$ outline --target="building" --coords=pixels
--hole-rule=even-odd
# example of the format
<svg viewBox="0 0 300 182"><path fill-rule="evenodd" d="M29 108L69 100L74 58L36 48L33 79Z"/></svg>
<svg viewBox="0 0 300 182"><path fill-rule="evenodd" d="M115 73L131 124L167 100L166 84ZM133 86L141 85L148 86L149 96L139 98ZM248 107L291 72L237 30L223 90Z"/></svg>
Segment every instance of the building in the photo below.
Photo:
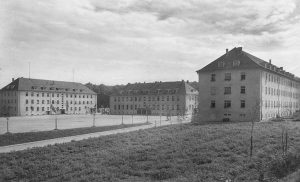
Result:
<svg viewBox="0 0 300 182"><path fill-rule="evenodd" d="M253 121L268 120L272 118L292 115L295 111L299 110L299 86L300 82L299 78L288 72L284 71L282 67L278 67L272 64L271 59L268 63L242 50L242 46L231 50L226 49L226 53L217 59L201 69L197 71L199 79L199 89L201 90L199 96L199 120L208 121L220 121L224 120L241 121Z"/></svg>
<svg viewBox="0 0 300 182"><path fill-rule="evenodd" d="M49 80L31 79L22 77L15 80L13 79L11 83L1 89L0 94L0 100L1 116L18 116L35 115L58 114L82 114L89 113L95 109L97 104L97 94L92 91L82 84L73 82L55 81Z"/></svg>
<svg viewBox="0 0 300 182"><path fill-rule="evenodd" d="M191 86L187 82L181 81L175 82L165 82L143 83L127 84L126 86L112 94L110 97L110 114L120 114L149 115L177 115L192 114L193 110L197 107L198 103L198 91Z"/></svg>

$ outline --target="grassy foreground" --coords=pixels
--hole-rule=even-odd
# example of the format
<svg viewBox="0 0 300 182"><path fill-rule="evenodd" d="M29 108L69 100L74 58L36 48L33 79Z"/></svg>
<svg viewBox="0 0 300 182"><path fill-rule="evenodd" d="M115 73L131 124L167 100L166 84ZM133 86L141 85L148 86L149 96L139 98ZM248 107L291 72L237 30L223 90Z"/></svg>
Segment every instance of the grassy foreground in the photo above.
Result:
<svg viewBox="0 0 300 182"><path fill-rule="evenodd" d="M5 154L0 154L0 181L99 181L192 181L201 181L205 182L214 181L224 182L228 180L235 181L276 181L283 178L290 173L297 171L300 165L300 122L290 122L283 125L289 130L288 151L287 156L282 156L281 141L282 123L259 123L255 125L254 150L254 155L250 161L249 156L249 145L250 123L233 123L225 124L195 125L189 124L168 126L109 136L68 143Z"/></svg>
<svg viewBox="0 0 300 182"><path fill-rule="evenodd" d="M46 131L35 132L17 133L11 133L0 135L0 146L4 146L23 143L37 141L56 138L86 134L90 133L106 131L118 129L131 127L138 126L146 124L147 123L140 123L138 124L129 124L108 126L92 127L77 128L71 129L56 130Z"/></svg>

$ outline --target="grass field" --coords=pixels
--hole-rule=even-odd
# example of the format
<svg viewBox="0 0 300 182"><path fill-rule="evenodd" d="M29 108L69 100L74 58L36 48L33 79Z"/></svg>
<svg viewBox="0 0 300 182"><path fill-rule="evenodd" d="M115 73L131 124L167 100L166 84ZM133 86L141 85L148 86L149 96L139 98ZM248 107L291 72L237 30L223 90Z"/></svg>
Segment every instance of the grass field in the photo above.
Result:
<svg viewBox="0 0 300 182"><path fill-rule="evenodd" d="M133 127L143 125L147 123L139 123L137 124L130 124L118 125L108 126L94 127L90 127L71 129L57 130L45 131L37 132L17 133L12 133L4 134L0 135L0 146L4 146L23 143L37 141L56 138L71 136L79 135L83 134L99 132L112 130L124 128Z"/></svg>
<svg viewBox="0 0 300 182"><path fill-rule="evenodd" d="M238 123L195 125L189 124L168 126L97 138L29 150L5 154L0 154L0 181L43 181L47 180L52 181L168 181L224 181L228 180L235 181L276 181L298 170L300 165L300 122L280 123L256 123L254 137L254 155L250 161L249 154L250 123ZM283 125L287 129L289 134L287 155L283 156L281 148L281 136Z"/></svg>

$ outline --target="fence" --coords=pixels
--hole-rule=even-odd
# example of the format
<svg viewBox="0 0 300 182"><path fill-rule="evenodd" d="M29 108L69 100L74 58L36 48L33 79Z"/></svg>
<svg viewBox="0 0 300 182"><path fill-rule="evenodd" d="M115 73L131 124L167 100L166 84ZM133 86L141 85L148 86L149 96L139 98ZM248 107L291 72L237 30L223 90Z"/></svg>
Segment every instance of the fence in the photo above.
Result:
<svg viewBox="0 0 300 182"><path fill-rule="evenodd" d="M105 126L125 124L133 124L149 122L154 124L158 127L163 122L170 124L183 121L175 115L168 119L166 116L156 116L134 115L99 115L101 114L92 115L51 115L35 116L13 117L8 118L0 117L0 135L8 132L13 133L19 133L41 131L49 131L55 129L66 129L87 127L98 126Z"/></svg>

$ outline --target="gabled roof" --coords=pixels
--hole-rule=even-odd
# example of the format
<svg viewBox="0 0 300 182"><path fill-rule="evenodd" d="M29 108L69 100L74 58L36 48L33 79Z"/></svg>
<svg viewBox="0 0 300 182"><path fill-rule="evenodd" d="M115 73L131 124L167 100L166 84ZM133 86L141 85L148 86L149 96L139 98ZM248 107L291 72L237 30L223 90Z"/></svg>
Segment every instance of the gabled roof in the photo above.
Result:
<svg viewBox="0 0 300 182"><path fill-rule="evenodd" d="M216 70L231 69L255 69L255 68L267 70L267 71L272 72L296 81L300 81L300 79L292 74L288 72L284 71L282 67L278 67L272 64L261 59L246 52L242 50L242 47L236 47L226 53L209 64L201 69L197 71L197 73L204 72L211 72ZM235 60L238 65L239 66L233 66ZM220 66L218 65L223 62L225 66Z"/></svg>
<svg viewBox="0 0 300 182"><path fill-rule="evenodd" d="M195 92L193 93L198 93L198 91L187 83L183 81L176 81L174 82L162 82L144 83L140 83L128 84L124 87L121 89L115 91L112 95L139 95L158 94L183 94L190 93Z"/></svg>
<svg viewBox="0 0 300 182"><path fill-rule="evenodd" d="M82 84L80 83L73 82L57 81L49 80L33 79L25 78L21 77L13 81L9 84L1 89L3 91L36 91L57 92L75 93L90 94L97 94Z"/></svg>

